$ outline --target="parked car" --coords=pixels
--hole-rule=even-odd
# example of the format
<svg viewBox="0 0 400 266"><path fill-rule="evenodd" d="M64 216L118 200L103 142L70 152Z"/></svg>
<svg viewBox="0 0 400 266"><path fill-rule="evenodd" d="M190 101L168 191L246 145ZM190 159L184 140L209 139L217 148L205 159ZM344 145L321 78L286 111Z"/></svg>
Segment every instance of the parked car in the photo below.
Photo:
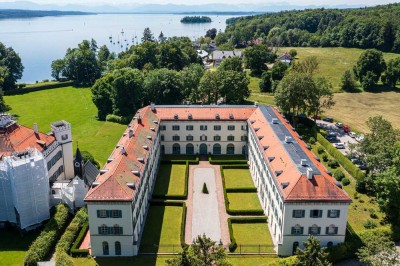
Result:
<svg viewBox="0 0 400 266"><path fill-rule="evenodd" d="M348 125L344 125L342 128L344 132L345 133L349 133L351 131L349 126Z"/></svg>
<svg viewBox="0 0 400 266"><path fill-rule="evenodd" d="M341 123L337 122L336 121L335 126L339 128L343 128L344 125Z"/></svg>
<svg viewBox="0 0 400 266"><path fill-rule="evenodd" d="M357 136L355 132L349 132L348 135L352 138L356 138L356 136Z"/></svg>
<svg viewBox="0 0 400 266"><path fill-rule="evenodd" d="M355 140L359 142L363 140L364 138L364 134L361 134L357 136L356 137L355 139L357 139Z"/></svg>
<svg viewBox="0 0 400 266"><path fill-rule="evenodd" d="M330 133L325 136L325 137L328 141L332 142L337 140L337 135L332 133Z"/></svg>
<svg viewBox="0 0 400 266"><path fill-rule="evenodd" d="M359 168L361 170L367 170L367 165L364 163L359 161L355 163L355 166Z"/></svg>
<svg viewBox="0 0 400 266"><path fill-rule="evenodd" d="M345 149L345 147L344 143L335 143L333 144L335 148L340 149Z"/></svg>
<svg viewBox="0 0 400 266"><path fill-rule="evenodd" d="M322 119L323 121L332 123L333 122L333 118L329 117L326 117Z"/></svg>
<svg viewBox="0 0 400 266"><path fill-rule="evenodd" d="M312 116L311 115L311 119L321 120L321 116L319 115L314 116L316 115Z"/></svg>

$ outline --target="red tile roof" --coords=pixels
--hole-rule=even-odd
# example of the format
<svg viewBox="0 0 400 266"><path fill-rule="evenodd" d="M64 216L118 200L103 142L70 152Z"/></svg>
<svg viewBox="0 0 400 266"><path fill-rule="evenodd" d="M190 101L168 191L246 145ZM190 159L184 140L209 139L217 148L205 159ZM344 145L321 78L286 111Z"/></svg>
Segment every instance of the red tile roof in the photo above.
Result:
<svg viewBox="0 0 400 266"><path fill-rule="evenodd" d="M317 167L320 173L316 174L310 181L305 174L300 172L296 164L286 150L260 109L254 106L167 106L155 106L154 111L148 106L139 110L119 141L108 162L103 168L104 173L99 175L96 180L98 185L90 189L86 196L85 201L130 201L134 198L136 190L128 187L126 183L134 183L137 188L147 159L148 153L153 144L153 140L149 140L148 135L154 140L160 120L217 120L215 115L219 114L219 120L249 120L250 128L261 138L256 140L264 154L265 158L273 173L277 171L284 171L279 176L275 177L278 187L285 201L340 201L347 202L351 201L347 194L341 189L335 185L335 179L324 172L325 168L315 158L311 151L307 149L305 144L285 121L281 115L275 110L276 114L289 131L293 138L298 142L310 161ZM289 182L287 188L282 188L281 183ZM134 131L134 137L129 137L129 130ZM270 163L268 157L276 157ZM144 158L144 163L140 162L137 158ZM139 175L133 174L132 171L139 171ZM137 122L139 116L142 123ZM264 146L270 146L264 151ZM127 153L122 153L123 148ZM148 146L147 150L142 146Z"/></svg>
<svg viewBox="0 0 400 266"><path fill-rule="evenodd" d="M33 129L17 124L15 124L3 130L0 134L0 154L5 155L11 155L11 153L21 151L28 149L36 148L37 150L41 151L55 141L55 136L45 134L40 132L36 134Z"/></svg>

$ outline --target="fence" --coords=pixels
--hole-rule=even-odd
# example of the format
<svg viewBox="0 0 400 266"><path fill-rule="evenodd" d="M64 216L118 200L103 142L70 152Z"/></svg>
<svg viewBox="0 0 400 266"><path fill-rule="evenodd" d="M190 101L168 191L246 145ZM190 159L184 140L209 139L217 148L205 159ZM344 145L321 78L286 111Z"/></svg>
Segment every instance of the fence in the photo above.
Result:
<svg viewBox="0 0 400 266"><path fill-rule="evenodd" d="M236 250L230 254L276 254L275 248L274 245L260 245L262 244L256 245L258 244L250 245L246 245L238 244Z"/></svg>
<svg viewBox="0 0 400 266"><path fill-rule="evenodd" d="M172 254L176 254L180 252L182 252L182 248L180 244L166 244L160 245L155 244L151 245L141 245L139 250L139 254L158 254L163 253Z"/></svg>

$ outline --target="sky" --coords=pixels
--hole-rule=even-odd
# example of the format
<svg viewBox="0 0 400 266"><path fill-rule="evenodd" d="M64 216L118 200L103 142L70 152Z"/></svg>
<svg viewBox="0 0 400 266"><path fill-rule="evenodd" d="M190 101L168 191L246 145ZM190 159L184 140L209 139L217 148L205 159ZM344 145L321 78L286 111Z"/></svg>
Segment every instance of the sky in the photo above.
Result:
<svg viewBox="0 0 400 266"><path fill-rule="evenodd" d="M333 1L331 0L327 1L309 0L286 0L282 1L276 0L206 0L26 0L40 4L74 4L91 5L110 4L115 5L128 4L132 5L137 4L137 5L156 4L183 4L187 5L206 4L214 3L233 4L261 4L265 5L270 4L277 4L281 5L285 3L293 5L316 5L320 6L341 5L363 5L367 6L383 4L393 3L397 1L383 0L337 0ZM0 2L15 2L8 0L0 0Z"/></svg>

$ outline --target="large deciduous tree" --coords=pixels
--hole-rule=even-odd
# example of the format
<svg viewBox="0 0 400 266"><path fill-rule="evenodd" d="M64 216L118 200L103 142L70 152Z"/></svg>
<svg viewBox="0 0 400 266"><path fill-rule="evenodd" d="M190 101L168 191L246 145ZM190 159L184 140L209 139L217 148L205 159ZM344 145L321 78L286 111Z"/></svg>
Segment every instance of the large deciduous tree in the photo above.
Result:
<svg viewBox="0 0 400 266"><path fill-rule="evenodd" d="M271 73L267 72L269 71L264 71L261 76L261 78L259 82L259 87L261 92L270 92L272 90L272 86Z"/></svg>
<svg viewBox="0 0 400 266"><path fill-rule="evenodd" d="M362 84L365 77L372 77L375 84L377 83L382 74L386 68L386 64L383 57L383 53L377 50L373 49L368 49L361 54L354 69L355 74ZM371 72L376 76L372 76L372 74L368 74L368 72Z"/></svg>
<svg viewBox="0 0 400 266"><path fill-rule="evenodd" d="M11 90L16 88L16 81L21 78L24 68L22 64L21 60L18 54L10 47L7 48L4 44L0 42L0 65L3 69L1 74L2 84L2 90Z"/></svg>
<svg viewBox="0 0 400 266"><path fill-rule="evenodd" d="M187 67L186 67L181 71L179 72L182 82L183 86L182 87L182 93L183 99L188 100L193 103L197 103L200 99L200 95L199 88L200 81L204 74L204 68L200 65L196 64L192 64Z"/></svg>
<svg viewBox="0 0 400 266"><path fill-rule="evenodd" d="M400 257L398 252L396 251L395 244L389 235L380 231L372 233L367 232L364 237L363 242L364 245L357 250L357 255L360 261L369 265L379 266L388 265L399 265L400 261Z"/></svg>
<svg viewBox="0 0 400 266"><path fill-rule="evenodd" d="M217 71L217 78L219 85L220 94L224 99L225 103L230 104L238 104L243 103L244 99L250 97L250 92L248 87L249 81L245 74L246 73L229 70L230 71Z"/></svg>
<svg viewBox="0 0 400 266"><path fill-rule="evenodd" d="M230 70L239 72L243 72L243 66L242 59L238 57L230 57L232 58L227 58L223 60L221 64L218 66L218 70L221 71L226 71Z"/></svg>
<svg viewBox="0 0 400 266"><path fill-rule="evenodd" d="M382 74L382 79L383 83L391 87L395 88L397 84L397 83L400 79L400 57L397 57L399 58L389 60L386 71L385 72L383 76Z"/></svg>
<svg viewBox="0 0 400 266"><path fill-rule="evenodd" d="M266 64L272 62L276 59L276 55L270 51L267 45L256 45L246 49L244 52L244 60L246 67L250 69L252 74L253 75L257 76L261 75L262 72L267 69L267 68Z"/></svg>
<svg viewBox="0 0 400 266"><path fill-rule="evenodd" d="M278 81L282 80L285 74L289 67L289 65L280 61L279 61L275 63L271 70L272 80L276 80Z"/></svg>
<svg viewBox="0 0 400 266"><path fill-rule="evenodd" d="M341 86L342 90L352 92L350 91L354 91L356 88L356 84L353 76L351 71L350 70L346 70L343 75L341 81Z"/></svg>
<svg viewBox="0 0 400 266"><path fill-rule="evenodd" d="M149 72L145 78L144 83L145 100L145 104L152 102L159 104L177 104L181 103L183 99L182 94L182 82L179 75L177 71L167 69L163 68L164 69L156 69Z"/></svg>

